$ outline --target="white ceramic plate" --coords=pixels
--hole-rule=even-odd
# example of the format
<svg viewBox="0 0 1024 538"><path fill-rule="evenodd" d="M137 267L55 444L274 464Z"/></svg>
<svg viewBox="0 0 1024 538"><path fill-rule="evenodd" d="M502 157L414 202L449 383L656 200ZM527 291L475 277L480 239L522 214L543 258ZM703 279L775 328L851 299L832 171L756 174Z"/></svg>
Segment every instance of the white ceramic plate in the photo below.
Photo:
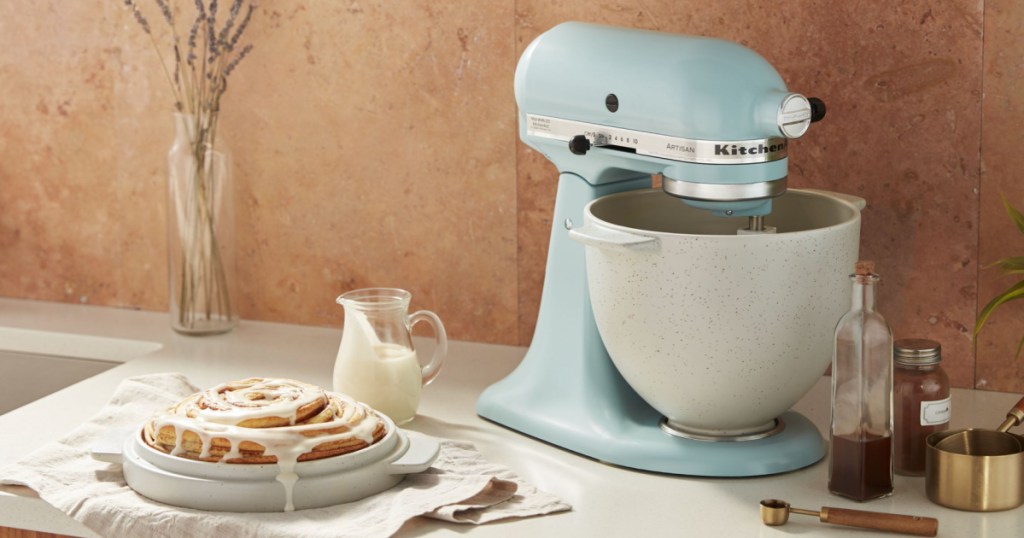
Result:
<svg viewBox="0 0 1024 538"><path fill-rule="evenodd" d="M381 441L356 452L323 459L297 463L294 468L298 479L289 487L277 464L236 464L203 462L174 457L156 450L143 442L138 427L127 433L123 430L115 432L94 447L92 454L95 459L122 464L126 482L136 492L153 500L180 507L214 511L243 512L284 512L290 507L296 510L323 507L355 501L394 487L407 475L426 470L438 456L439 445L436 440L425 436L400 430L388 420L388 433Z"/></svg>

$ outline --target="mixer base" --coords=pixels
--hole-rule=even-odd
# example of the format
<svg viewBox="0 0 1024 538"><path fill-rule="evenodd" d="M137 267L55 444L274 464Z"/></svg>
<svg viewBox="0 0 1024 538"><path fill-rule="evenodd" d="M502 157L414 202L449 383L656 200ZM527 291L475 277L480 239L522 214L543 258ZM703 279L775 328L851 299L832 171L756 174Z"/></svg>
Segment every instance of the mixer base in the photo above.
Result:
<svg viewBox="0 0 1024 538"><path fill-rule="evenodd" d="M482 413L483 416L520 432L605 463L641 470L670 474L711 477L749 477L783 473L807 467L821 460L825 454L825 443L815 426L804 416L793 411L785 412L778 420L786 426L776 434L758 439L732 442L718 442L690 439L666 433L660 426L661 415L652 410L649 419L636 422L625 420L599 423L563 422L548 409L543 412L525 409L521 405L515 409L504 408L497 418L492 413Z"/></svg>

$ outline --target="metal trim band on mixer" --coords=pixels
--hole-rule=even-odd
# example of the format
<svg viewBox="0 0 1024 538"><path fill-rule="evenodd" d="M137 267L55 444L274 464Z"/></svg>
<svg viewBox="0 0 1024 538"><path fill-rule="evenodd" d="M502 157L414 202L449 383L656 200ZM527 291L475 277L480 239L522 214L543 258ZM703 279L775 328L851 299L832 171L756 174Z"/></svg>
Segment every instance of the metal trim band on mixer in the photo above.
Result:
<svg viewBox="0 0 1024 538"><path fill-rule="evenodd" d="M762 430L754 429L753 431L736 434L716 434L694 431L674 423L664 416L659 423L660 429L666 433L676 437L700 441L715 442L742 442L763 439L781 433L785 428L785 424L781 418L777 418L768 423L767 428Z"/></svg>
<svg viewBox="0 0 1024 538"><path fill-rule="evenodd" d="M732 201L765 199L778 196L785 193L787 189L788 178L784 177L771 181L742 184L719 184L692 182L680 180L663 175L663 190L675 197L698 200L727 200Z"/></svg>
<svg viewBox="0 0 1024 538"><path fill-rule="evenodd" d="M771 162L786 158L788 142L786 138L776 137L763 139L720 141L689 139L558 118L534 114L525 114L527 135L566 141L578 135L585 135L594 146L612 146L634 149L638 154L684 162L703 164L750 164Z"/></svg>

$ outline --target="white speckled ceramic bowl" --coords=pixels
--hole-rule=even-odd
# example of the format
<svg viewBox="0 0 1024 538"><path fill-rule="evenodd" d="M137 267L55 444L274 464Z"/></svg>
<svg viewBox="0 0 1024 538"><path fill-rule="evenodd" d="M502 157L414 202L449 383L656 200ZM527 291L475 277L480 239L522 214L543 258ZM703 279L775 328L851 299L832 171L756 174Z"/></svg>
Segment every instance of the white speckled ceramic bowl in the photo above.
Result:
<svg viewBox="0 0 1024 538"><path fill-rule="evenodd" d="M569 231L573 239L586 244L587 275L594 314L602 339L618 370L643 399L667 418L672 428L696 436L726 437L756 435L776 427L774 419L794 405L825 372L831 361L835 324L850 305L849 275L858 257L862 199L817 191L791 190L776 199L766 225L778 228L775 234L737 235L736 230L746 226L746 218L722 218L689 206L655 189L614 194L594 201L586 207L586 226Z"/></svg>

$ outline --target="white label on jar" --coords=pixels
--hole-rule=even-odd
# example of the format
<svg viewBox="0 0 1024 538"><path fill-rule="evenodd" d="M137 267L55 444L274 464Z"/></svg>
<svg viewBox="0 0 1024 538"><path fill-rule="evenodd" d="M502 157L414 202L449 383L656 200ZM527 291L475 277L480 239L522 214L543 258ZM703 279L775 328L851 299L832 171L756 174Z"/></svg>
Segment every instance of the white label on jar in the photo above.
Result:
<svg viewBox="0 0 1024 538"><path fill-rule="evenodd" d="M948 397L942 400L928 401L922 401L920 408L920 424L923 426L930 426L943 424L950 421L951 413L951 399Z"/></svg>

